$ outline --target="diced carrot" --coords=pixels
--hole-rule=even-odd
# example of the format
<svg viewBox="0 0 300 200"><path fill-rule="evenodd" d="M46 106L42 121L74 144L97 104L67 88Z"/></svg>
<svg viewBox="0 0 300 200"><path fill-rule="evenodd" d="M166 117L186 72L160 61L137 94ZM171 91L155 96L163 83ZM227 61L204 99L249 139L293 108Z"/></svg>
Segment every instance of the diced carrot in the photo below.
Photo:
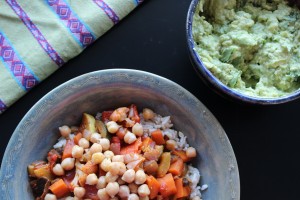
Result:
<svg viewBox="0 0 300 200"><path fill-rule="evenodd" d="M179 156L183 161L183 162L187 162L191 160L191 158L187 157L186 152L182 150L174 150L173 149L172 154Z"/></svg>
<svg viewBox="0 0 300 200"><path fill-rule="evenodd" d="M171 173L175 176L180 176L182 173L184 168L184 164L182 159L180 158L179 157L176 161L171 164L169 170L167 171Z"/></svg>
<svg viewBox="0 0 300 200"><path fill-rule="evenodd" d="M175 180L175 184L177 189L176 196L175 194L176 199L184 198L189 196L190 192L190 188L188 186L184 186L183 184L183 180L184 179L180 178Z"/></svg>
<svg viewBox="0 0 300 200"><path fill-rule="evenodd" d="M146 182L150 190L150 193L149 198L152 199L156 198L160 189L160 184L157 180L156 178L151 175L149 176L147 176Z"/></svg>
<svg viewBox="0 0 300 200"><path fill-rule="evenodd" d="M49 188L54 195L56 195L57 198L61 198L65 196L70 192L67 185L66 184L62 179L59 179L59 180L53 183Z"/></svg>
<svg viewBox="0 0 300 200"><path fill-rule="evenodd" d="M135 142L122 148L121 149L120 154L123 155L133 153L139 153L140 146L142 145L141 137L139 137Z"/></svg>
<svg viewBox="0 0 300 200"><path fill-rule="evenodd" d="M96 164L94 164L90 161L89 161L80 169L86 174L88 174L97 173L98 169L98 165Z"/></svg>
<svg viewBox="0 0 300 200"><path fill-rule="evenodd" d="M156 130L152 132L151 133L151 137L153 141L155 141L156 144L161 145L165 144L165 142L162 131L159 129Z"/></svg>
<svg viewBox="0 0 300 200"><path fill-rule="evenodd" d="M67 140L63 153L62 158L63 161L65 158L69 158L72 157L72 149L75 144L73 140Z"/></svg>
<svg viewBox="0 0 300 200"><path fill-rule="evenodd" d="M83 136L82 133L77 133L74 138L74 142L77 146L79 142L79 141L82 137Z"/></svg>
<svg viewBox="0 0 300 200"><path fill-rule="evenodd" d="M150 149L153 149L155 145L155 143L150 137L146 137L142 140L141 149L144 153L145 152Z"/></svg>
<svg viewBox="0 0 300 200"><path fill-rule="evenodd" d="M164 198L176 194L177 191L174 179L171 173L166 174L164 177L161 178L158 178L157 180L160 184L160 193Z"/></svg>

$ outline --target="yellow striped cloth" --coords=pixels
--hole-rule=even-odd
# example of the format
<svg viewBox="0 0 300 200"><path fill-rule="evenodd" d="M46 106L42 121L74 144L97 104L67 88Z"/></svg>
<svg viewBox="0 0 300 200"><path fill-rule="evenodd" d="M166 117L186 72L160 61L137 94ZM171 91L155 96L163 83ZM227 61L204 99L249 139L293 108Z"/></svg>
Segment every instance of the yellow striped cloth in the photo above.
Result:
<svg viewBox="0 0 300 200"><path fill-rule="evenodd" d="M0 3L0 113L4 112L7 108L28 91L60 67L70 59L74 57L84 50L85 47L92 43L99 37L116 24L144 0L32 0L1 0Z"/></svg>

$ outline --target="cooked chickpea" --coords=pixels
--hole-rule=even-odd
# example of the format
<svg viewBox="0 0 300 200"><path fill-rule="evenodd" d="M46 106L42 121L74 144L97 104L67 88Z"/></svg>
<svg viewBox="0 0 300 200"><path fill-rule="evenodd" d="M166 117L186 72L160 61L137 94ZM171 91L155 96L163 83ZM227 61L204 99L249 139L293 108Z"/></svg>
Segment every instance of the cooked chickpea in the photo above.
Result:
<svg viewBox="0 0 300 200"><path fill-rule="evenodd" d="M140 197L140 200L149 200L149 196L144 196L146 197Z"/></svg>
<svg viewBox="0 0 300 200"><path fill-rule="evenodd" d="M70 170L74 168L75 163L75 159L73 158L65 158L61 163L62 168L65 170Z"/></svg>
<svg viewBox="0 0 300 200"><path fill-rule="evenodd" d="M113 175L118 175L119 171L119 163L117 162L111 162L109 172Z"/></svg>
<svg viewBox="0 0 300 200"><path fill-rule="evenodd" d="M122 175L126 172L126 167L125 163L121 162L116 162L119 169L119 173L117 174Z"/></svg>
<svg viewBox="0 0 300 200"><path fill-rule="evenodd" d="M98 179L96 174L92 173L93 174L89 174L86 178L86 184L91 185L96 185L98 183Z"/></svg>
<svg viewBox="0 0 300 200"><path fill-rule="evenodd" d="M122 179L123 180L128 183L130 183L134 181L135 177L135 171L133 169L129 169L123 174Z"/></svg>
<svg viewBox="0 0 300 200"><path fill-rule="evenodd" d="M92 154L100 152L102 152L102 146L100 144L96 143L94 143L90 148L89 152Z"/></svg>
<svg viewBox="0 0 300 200"><path fill-rule="evenodd" d="M80 147L81 147L85 149L89 148L90 145L88 140L84 138L81 138L78 143Z"/></svg>
<svg viewBox="0 0 300 200"><path fill-rule="evenodd" d="M67 136L68 138L71 133L71 129L67 126L65 125L61 127L59 127L60 134L64 137L66 138Z"/></svg>
<svg viewBox="0 0 300 200"><path fill-rule="evenodd" d="M89 141L92 134L93 133L88 130L86 128L83 132L83 137Z"/></svg>
<svg viewBox="0 0 300 200"><path fill-rule="evenodd" d="M137 137L136 139L136 135L129 131L128 130L124 137L124 141L128 144L130 144L136 141Z"/></svg>
<svg viewBox="0 0 300 200"><path fill-rule="evenodd" d="M109 132L113 134L117 132L120 126L114 121L110 121L106 123L107 128L108 132Z"/></svg>
<svg viewBox="0 0 300 200"><path fill-rule="evenodd" d="M83 154L84 150L83 147L77 146L79 145L74 145L72 149L72 157L75 158L81 158Z"/></svg>
<svg viewBox="0 0 300 200"><path fill-rule="evenodd" d="M95 164L99 164L103 161L105 157L103 153L99 152L95 153L91 156L93 157L91 158L93 163Z"/></svg>
<svg viewBox="0 0 300 200"><path fill-rule="evenodd" d="M171 151L175 149L177 145L177 142L174 140L167 140L166 143L166 148Z"/></svg>
<svg viewBox="0 0 300 200"><path fill-rule="evenodd" d="M82 198L85 194L86 191L85 188L81 187L75 187L74 190L74 195L79 198Z"/></svg>
<svg viewBox="0 0 300 200"><path fill-rule="evenodd" d="M122 198L127 198L129 196L130 192L129 187L126 185L121 185L119 188L119 190L118 194L120 197L120 198L124 199Z"/></svg>
<svg viewBox="0 0 300 200"><path fill-rule="evenodd" d="M106 187L106 183L105 176L100 176L97 183L96 188L98 189L102 189Z"/></svg>
<svg viewBox="0 0 300 200"><path fill-rule="evenodd" d="M105 188L101 189L99 189L97 193L98 198L102 200L109 200L110 198L110 197L107 193Z"/></svg>
<svg viewBox="0 0 300 200"><path fill-rule="evenodd" d="M112 200L119 200L119 198L115 196L115 197L109 199Z"/></svg>
<svg viewBox="0 0 300 200"><path fill-rule="evenodd" d="M146 184L142 184L144 185L139 186L138 191L139 196L142 197L146 197L146 196L150 195L150 191L148 185Z"/></svg>
<svg viewBox="0 0 300 200"><path fill-rule="evenodd" d="M110 147L110 141L106 138L101 138L100 141L100 145L102 146L102 150L105 151L109 149Z"/></svg>
<svg viewBox="0 0 300 200"><path fill-rule="evenodd" d="M139 200L139 198L137 194L131 194L129 195L127 200Z"/></svg>
<svg viewBox="0 0 300 200"><path fill-rule="evenodd" d="M108 172L110 169L111 160L108 158L104 158L104 159L101 163L100 165L101 169L105 171L106 172Z"/></svg>
<svg viewBox="0 0 300 200"><path fill-rule="evenodd" d="M93 133L90 138L90 141L93 143L98 143L100 141L101 137L102 136L98 133Z"/></svg>
<svg viewBox="0 0 300 200"><path fill-rule="evenodd" d="M112 162L124 162L124 155L114 155L112 158Z"/></svg>
<svg viewBox="0 0 300 200"><path fill-rule="evenodd" d="M62 164L56 164L53 168L52 170L55 175L60 176L64 175L65 173L64 174L64 170L61 165Z"/></svg>
<svg viewBox="0 0 300 200"><path fill-rule="evenodd" d="M64 199L66 200L74 200L74 197L69 196Z"/></svg>
<svg viewBox="0 0 300 200"><path fill-rule="evenodd" d="M135 183L139 185L144 183L146 181L146 177L147 178L145 173L144 170L141 169L139 170L135 173Z"/></svg>
<svg viewBox="0 0 300 200"><path fill-rule="evenodd" d="M109 183L108 183L105 189L106 193L111 197L114 197L117 193L118 195L119 189L119 184L116 182L111 182Z"/></svg>
<svg viewBox="0 0 300 200"><path fill-rule="evenodd" d="M142 136L143 134L143 126L141 124L137 123L132 127L132 133L136 135L137 136Z"/></svg>
<svg viewBox="0 0 300 200"><path fill-rule="evenodd" d="M44 200L57 200L56 196L53 194L51 194L49 193L45 195Z"/></svg>
<svg viewBox="0 0 300 200"><path fill-rule="evenodd" d="M113 182L115 182L118 178L120 176L111 174L111 172L107 172L105 176L105 179L106 183Z"/></svg>
<svg viewBox="0 0 300 200"><path fill-rule="evenodd" d="M144 108L143 111L142 116L143 114L143 118L146 120L149 120L154 118L154 113L151 109L147 108Z"/></svg>
<svg viewBox="0 0 300 200"><path fill-rule="evenodd" d="M131 193L137 193L138 189L138 185L134 184L136 183L131 183L129 184L128 185L129 189Z"/></svg>
<svg viewBox="0 0 300 200"><path fill-rule="evenodd" d="M112 151L108 150L104 152L105 157L112 159L112 158L114 155L114 153Z"/></svg>
<svg viewBox="0 0 300 200"><path fill-rule="evenodd" d="M188 147L186 151L186 153L187 157L192 158L192 157L196 157L196 149L193 147Z"/></svg>

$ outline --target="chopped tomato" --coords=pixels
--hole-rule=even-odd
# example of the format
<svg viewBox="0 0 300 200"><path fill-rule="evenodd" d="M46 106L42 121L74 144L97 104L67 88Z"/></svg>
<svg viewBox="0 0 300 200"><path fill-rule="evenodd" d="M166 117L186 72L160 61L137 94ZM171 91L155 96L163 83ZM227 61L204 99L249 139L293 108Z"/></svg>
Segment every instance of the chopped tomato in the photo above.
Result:
<svg viewBox="0 0 300 200"><path fill-rule="evenodd" d="M59 158L61 158L61 155L54 149L53 149L49 151L47 157L48 163L49 161L51 172L56 163Z"/></svg>
<svg viewBox="0 0 300 200"><path fill-rule="evenodd" d="M97 195L98 189L97 190L96 185L91 185L85 184L84 186L85 190L85 194L83 199L99 200L97 199L99 199Z"/></svg>
<svg viewBox="0 0 300 200"><path fill-rule="evenodd" d="M111 115L113 112L114 111L103 111L102 114L102 120L105 124L108 120L109 122L109 119Z"/></svg>
<svg viewBox="0 0 300 200"><path fill-rule="evenodd" d="M69 190L72 191L74 190L74 188L71 184L71 182L72 182L74 178L76 173L75 168L73 170L67 171L66 171L64 176L62 178L67 186L68 186Z"/></svg>
<svg viewBox="0 0 300 200"><path fill-rule="evenodd" d="M132 104L129 109L130 109L129 112L129 118L135 122L138 123L140 123L140 118L138 113L137 106L133 104Z"/></svg>

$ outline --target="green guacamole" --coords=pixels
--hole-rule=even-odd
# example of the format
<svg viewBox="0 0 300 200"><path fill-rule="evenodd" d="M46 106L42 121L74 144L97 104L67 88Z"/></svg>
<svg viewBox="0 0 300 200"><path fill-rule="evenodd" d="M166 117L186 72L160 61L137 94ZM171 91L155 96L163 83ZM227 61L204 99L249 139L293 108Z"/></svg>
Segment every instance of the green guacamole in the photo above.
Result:
<svg viewBox="0 0 300 200"><path fill-rule="evenodd" d="M282 97L300 88L300 9L289 7L285 0L263 0L261 5L254 4L252 0L248 0L247 4L239 6L241 8L236 8L236 0L200 0L195 13L193 21L193 36L196 44L195 49L198 54L205 65L221 82L237 91L250 96L269 98Z"/></svg>

